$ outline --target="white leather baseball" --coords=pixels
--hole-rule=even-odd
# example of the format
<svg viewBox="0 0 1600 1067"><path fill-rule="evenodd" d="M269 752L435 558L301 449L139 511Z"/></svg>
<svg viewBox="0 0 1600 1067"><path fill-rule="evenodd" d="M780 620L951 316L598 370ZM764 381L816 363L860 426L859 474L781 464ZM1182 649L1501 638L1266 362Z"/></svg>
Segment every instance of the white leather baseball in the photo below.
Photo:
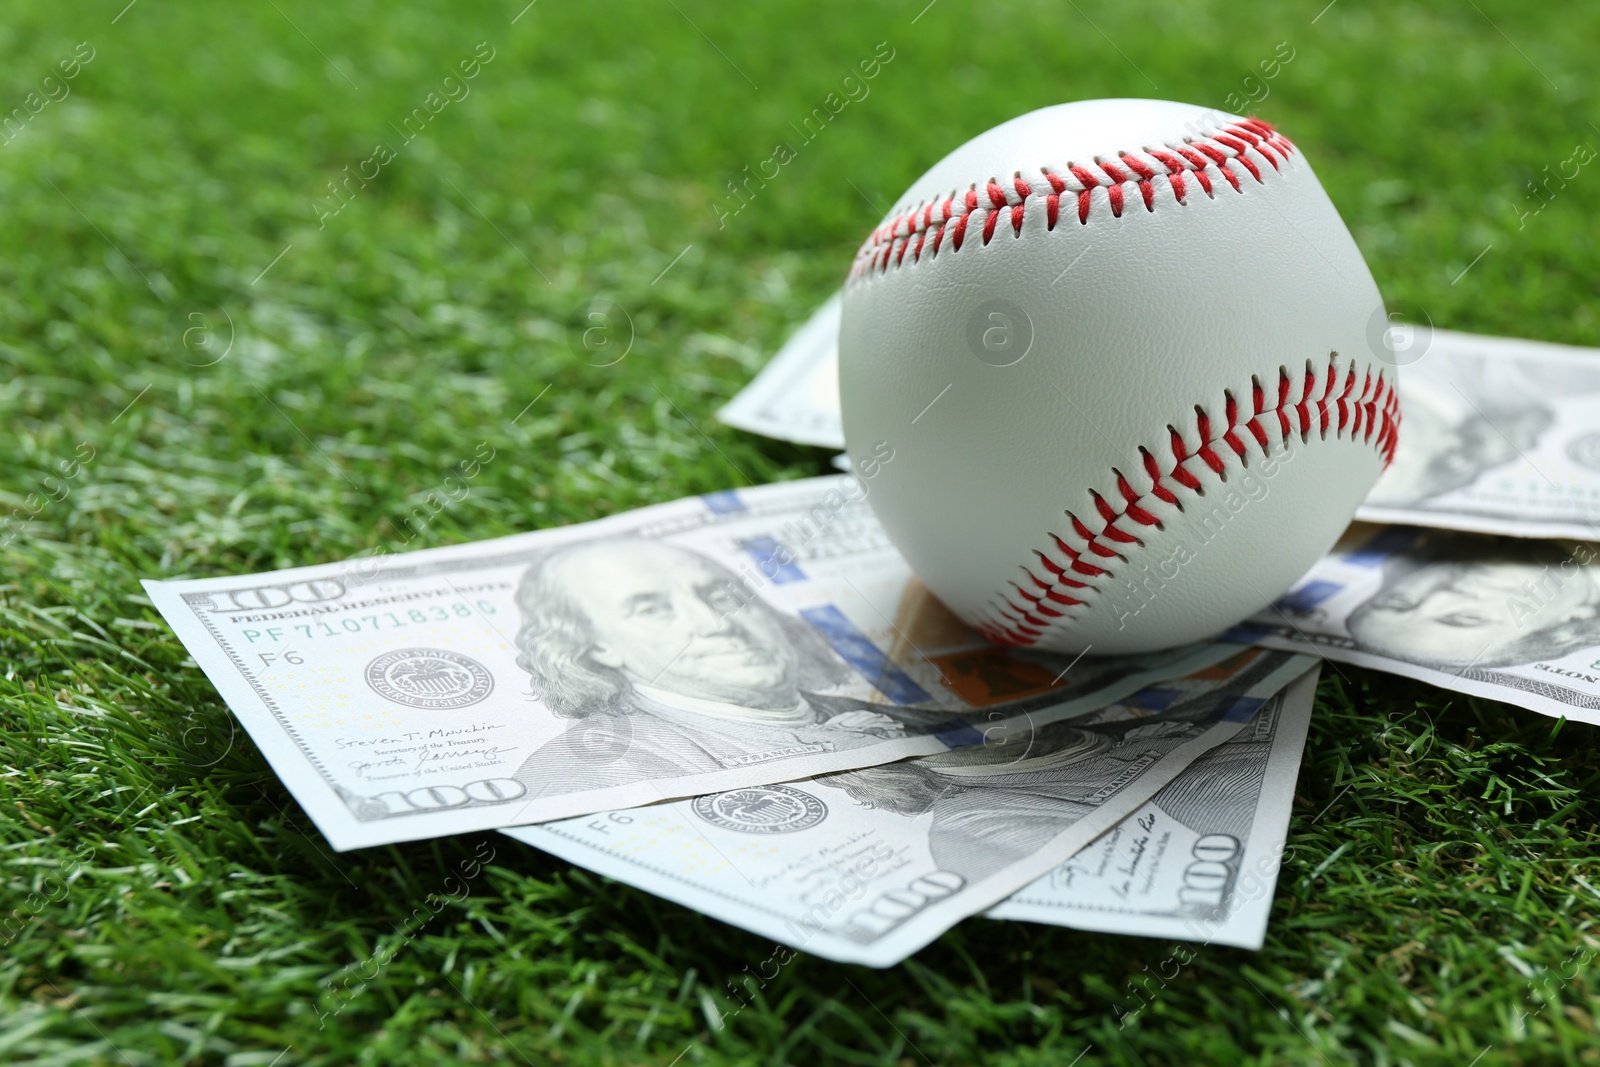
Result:
<svg viewBox="0 0 1600 1067"><path fill-rule="evenodd" d="M1383 315L1380 295L1349 232L1299 151L1266 124L1177 103L1128 99L1075 102L1032 112L990 130L955 150L914 183L859 252L844 294L839 385L846 440L861 455L886 441L895 452L867 484L869 502L914 571L957 614L995 640L1063 652L1136 653L1205 638L1255 612L1281 594L1330 547L1393 453L1399 419L1393 368L1374 357L1368 323Z"/></svg>

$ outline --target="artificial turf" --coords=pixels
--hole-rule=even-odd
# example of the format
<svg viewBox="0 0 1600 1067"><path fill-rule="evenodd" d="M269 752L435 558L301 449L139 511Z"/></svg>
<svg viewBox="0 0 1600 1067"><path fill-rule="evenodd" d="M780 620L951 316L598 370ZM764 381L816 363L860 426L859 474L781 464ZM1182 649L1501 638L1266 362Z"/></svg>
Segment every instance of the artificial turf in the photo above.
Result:
<svg viewBox="0 0 1600 1067"><path fill-rule="evenodd" d="M877 972L798 956L774 970L772 944L489 834L333 855L140 592L137 578L231 574L502 535L741 484L825 473L828 455L721 428L711 416L841 278L856 243L919 170L973 133L1033 107L1083 97L1145 95L1251 109L1295 138L1345 216L1392 306L1445 327L1599 344L1593 167L1553 182L1579 145L1600 146L1594 67L1600 6L1479 0L1421 3L843 2L725 6L698 0L437 4L8 2L0 20L0 366L0 870L0 1061L24 1064L544 1064L1595 1063L1599 770L1592 729L1349 667L1325 668L1267 946L1259 953L971 919L898 968ZM436 511L434 491L485 442L495 451L462 499ZM782 141L794 151L766 185L743 185ZM849 101L807 140L803 121L833 93ZM1272 331L1273 308L1239 328ZM876 55L874 79L843 82Z"/></svg>

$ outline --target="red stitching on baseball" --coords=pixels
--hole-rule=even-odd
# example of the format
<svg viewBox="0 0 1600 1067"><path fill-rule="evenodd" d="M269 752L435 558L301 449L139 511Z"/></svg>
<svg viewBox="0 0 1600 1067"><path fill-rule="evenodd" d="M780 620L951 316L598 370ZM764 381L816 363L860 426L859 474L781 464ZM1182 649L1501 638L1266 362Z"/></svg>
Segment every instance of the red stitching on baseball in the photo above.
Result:
<svg viewBox="0 0 1600 1067"><path fill-rule="evenodd" d="M1156 210L1159 182L1165 182L1177 204L1187 204L1188 178L1192 175L1209 198L1216 196L1212 177L1218 174L1236 191L1242 192L1241 180L1230 165L1238 163L1258 185L1265 182L1252 152L1278 172L1294 146L1269 124L1253 119L1241 119L1206 136L1130 152L1120 150L1113 161L1097 158L1091 163L1069 163L1065 169L1070 179L1047 168L1040 169L1051 191L1044 195L1047 231L1056 229L1062 197L1076 195L1078 222L1086 225L1094 206L1093 189L1106 189L1105 205L1117 219L1123 216L1129 198L1124 186L1133 184L1148 213ZM1028 207L1039 199L1033 186L1019 174L1008 181L989 178L961 192L906 209L878 226L860 248L850 274L851 283L863 276L905 266L907 247L914 266L924 257L935 258L944 246L944 231L953 219L948 250L960 251L972 214L983 214L979 229L984 246L991 242L1002 212L1007 213L1014 234L1020 236ZM928 230L935 232L931 246L925 242Z"/></svg>
<svg viewBox="0 0 1600 1067"><path fill-rule="evenodd" d="M1276 419L1283 441L1297 430L1303 442L1310 440L1313 406L1320 415L1319 437L1325 439L1331 427L1336 437L1376 448L1386 469L1392 461L1400 419L1397 392L1382 370L1366 367L1359 394L1353 393L1359 376L1352 362L1340 386L1337 352L1329 354L1326 374L1320 374L1308 360L1299 397L1292 397L1296 375L1280 366L1276 404L1269 405L1268 391L1256 377L1252 379L1250 416L1242 421L1240 407L1231 391L1224 391L1224 426L1213 436L1214 421L1202 406L1195 406L1196 447L1192 450L1177 427L1169 427L1172 464L1166 471L1149 448L1139 447L1142 467L1152 487L1141 495L1118 469L1111 470L1122 509L1095 488L1088 492L1101 529L1094 531L1076 513L1065 512L1072 534L1083 547L1075 548L1061 534L1047 532L1051 548L1031 550L1048 577L1041 577L1028 565L1020 566L1038 592L1034 594L1011 582L1022 603L1007 593L998 593L986 616L975 624L980 633L1001 644L1034 645L1052 624L1039 616L1072 621L1066 612L1051 613L1044 603L1092 608L1095 604L1060 590L1097 590L1096 579L1115 576L1111 570L1084 561L1086 555L1106 560L1127 561L1117 546L1144 542L1118 525L1125 518L1142 526L1162 527L1158 517L1144 506L1150 497L1183 511L1182 501L1165 482L1174 482L1197 495L1203 495L1203 483L1186 465L1197 459L1226 481L1226 467L1215 446L1222 443L1247 467L1250 449L1242 428L1266 456L1271 442L1262 423Z"/></svg>
<svg viewBox="0 0 1600 1067"><path fill-rule="evenodd" d="M1218 169L1233 187L1235 191L1241 191L1240 183L1237 177L1224 161L1218 163Z"/></svg>
<svg viewBox="0 0 1600 1067"><path fill-rule="evenodd" d="M1147 164L1126 153L1119 153L1119 158L1142 179L1147 180L1156 176L1156 171Z"/></svg>

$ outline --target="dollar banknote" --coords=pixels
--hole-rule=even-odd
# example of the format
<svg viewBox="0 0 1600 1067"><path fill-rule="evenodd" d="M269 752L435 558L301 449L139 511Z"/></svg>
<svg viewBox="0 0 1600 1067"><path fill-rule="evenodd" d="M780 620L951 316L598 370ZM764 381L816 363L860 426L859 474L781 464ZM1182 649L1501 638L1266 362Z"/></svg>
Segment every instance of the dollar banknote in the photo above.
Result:
<svg viewBox="0 0 1600 1067"><path fill-rule="evenodd" d="M1315 663L1310 657L1247 649L1213 666L1138 692L1087 717L992 731L985 743L946 753L777 785L731 790L687 800L503 831L563 859L788 945L832 960L884 967L899 962L965 917L981 912L1057 866L1138 808L1203 755L1240 732L1276 694Z"/></svg>
<svg viewBox="0 0 1600 1067"><path fill-rule="evenodd" d="M1585 541L1535 540L1410 527L1380 527L1356 523L1332 551L1275 604L1229 633L1229 637L1270 647L1314 651L1331 660L1382 669L1467 694L1499 700L1553 716L1600 724L1600 545Z"/></svg>
<svg viewBox="0 0 1600 1067"><path fill-rule="evenodd" d="M1062 864L986 912L990 918L1040 922L1090 931L1177 939L1255 949L1262 947L1283 852L1296 781L1314 700L1318 671L1314 667L1265 704L1243 730L1199 759L1131 815Z"/></svg>
<svg viewBox="0 0 1600 1067"><path fill-rule="evenodd" d="M1371 522L1400 523L1527 537L1577 537L1600 541L1600 351L1440 330L1394 328L1394 339L1373 338L1386 360L1397 364L1404 423L1395 459L1357 515ZM839 413L837 347L840 301L837 295L824 304L744 390L718 414L728 424L767 436L842 450L845 445Z"/></svg>
<svg viewBox="0 0 1600 1067"><path fill-rule="evenodd" d="M1375 522L1421 525L1524 537L1574 537L1600 541L1600 351L1520 340L1425 330L1409 339L1400 376L1404 426L1397 455L1359 512L1361 518Z"/></svg>
<svg viewBox="0 0 1600 1067"><path fill-rule="evenodd" d="M478 543L353 560L257 575L145 583L149 596L285 783L337 850L540 821L854 768L973 744L1014 717L1032 723L1088 712L1160 680L1225 658L1224 646L1199 646L1144 656L1073 660L991 647L960 623L915 581L865 504L874 465L857 477L833 477L694 497L588 523ZM891 449L875 454L873 464L893 462Z"/></svg>
<svg viewBox="0 0 1600 1067"><path fill-rule="evenodd" d="M716 414L720 422L764 436L827 448L845 448L839 401L837 342L842 311L842 294L836 293L821 305L745 388Z"/></svg>
<svg viewBox="0 0 1600 1067"><path fill-rule="evenodd" d="M838 401L837 342L842 297L836 293L789 339L752 382L719 411L718 418L729 425L758 434L799 443L840 449L844 448Z"/></svg>

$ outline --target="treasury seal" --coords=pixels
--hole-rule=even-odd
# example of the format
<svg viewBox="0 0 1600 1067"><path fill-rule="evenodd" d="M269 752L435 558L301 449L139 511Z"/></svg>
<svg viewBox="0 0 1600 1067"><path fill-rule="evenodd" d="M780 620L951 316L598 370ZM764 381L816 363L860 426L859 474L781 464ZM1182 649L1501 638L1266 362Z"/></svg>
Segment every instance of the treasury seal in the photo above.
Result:
<svg viewBox="0 0 1600 1067"><path fill-rule="evenodd" d="M475 660L445 649L408 648L387 653L369 662L364 677L371 688L386 699L412 707L428 709L455 709L475 704L488 696L493 688L493 678L487 669Z"/></svg>
<svg viewBox="0 0 1600 1067"><path fill-rule="evenodd" d="M737 789L695 798L692 805L694 812L704 820L722 828L744 833L767 834L795 832L815 826L827 816L827 807L822 801L802 791L781 785Z"/></svg>

